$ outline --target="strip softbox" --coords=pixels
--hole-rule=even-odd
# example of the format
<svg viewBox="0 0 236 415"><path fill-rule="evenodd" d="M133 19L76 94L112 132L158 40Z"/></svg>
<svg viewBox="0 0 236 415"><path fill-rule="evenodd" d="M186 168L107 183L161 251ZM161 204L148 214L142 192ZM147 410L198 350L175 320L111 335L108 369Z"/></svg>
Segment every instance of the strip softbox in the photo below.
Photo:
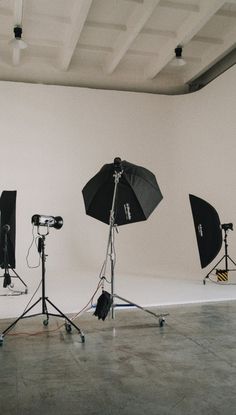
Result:
<svg viewBox="0 0 236 415"><path fill-rule="evenodd" d="M15 268L15 244L16 222L16 191L3 191L0 200L0 268Z"/></svg>
<svg viewBox="0 0 236 415"><path fill-rule="evenodd" d="M222 233L220 221L218 214L214 207L204 200L191 194L189 196L192 212L195 230L201 265L202 268L206 267L216 257L220 250L222 245Z"/></svg>

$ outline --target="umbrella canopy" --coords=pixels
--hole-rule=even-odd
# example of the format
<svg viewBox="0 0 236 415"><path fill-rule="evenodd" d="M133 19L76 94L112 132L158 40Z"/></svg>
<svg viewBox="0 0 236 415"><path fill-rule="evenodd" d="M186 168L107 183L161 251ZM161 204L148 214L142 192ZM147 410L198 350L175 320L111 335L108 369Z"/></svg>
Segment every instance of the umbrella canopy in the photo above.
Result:
<svg viewBox="0 0 236 415"><path fill-rule="evenodd" d="M120 172L120 177L118 182L114 210L114 224L121 225L146 220L163 198L155 176L152 172L143 167L124 161L120 161L117 166L116 158L113 163L105 164L95 176L91 178L82 190L85 206L86 213L91 216L107 224L110 224L110 216L115 186L115 172Z"/></svg>

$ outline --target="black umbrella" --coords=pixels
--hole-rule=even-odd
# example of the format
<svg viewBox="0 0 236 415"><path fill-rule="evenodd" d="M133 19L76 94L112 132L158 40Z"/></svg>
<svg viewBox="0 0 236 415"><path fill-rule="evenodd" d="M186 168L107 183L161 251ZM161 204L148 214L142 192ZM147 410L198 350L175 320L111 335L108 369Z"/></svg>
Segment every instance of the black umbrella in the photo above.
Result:
<svg viewBox="0 0 236 415"><path fill-rule="evenodd" d="M121 225L146 220L163 198L155 176L152 172L143 167L124 161L119 158L115 158L113 163L105 164L95 176L91 178L82 191L85 205L86 213L91 216L107 224L110 224L110 212L114 201L114 224ZM117 189L114 193L116 179L117 181ZM112 200L115 192L115 201Z"/></svg>
<svg viewBox="0 0 236 415"><path fill-rule="evenodd" d="M159 316L152 312L114 293L114 288L115 248L114 250L115 234L114 229L116 225L121 225L146 220L163 198L154 174L145 168L140 166L124 161L117 157L113 163L104 165L101 169L85 186L82 191L87 214L105 223L109 224L109 234L105 260L100 274L101 277L103 293L98 300L96 309L94 315L103 320L105 319L111 307L111 315L114 319L114 297L121 300L159 318L160 325L163 326L164 319L162 314ZM106 279L106 271L108 259L110 259L111 267L111 274L110 278L111 290L111 294L104 290L104 282Z"/></svg>

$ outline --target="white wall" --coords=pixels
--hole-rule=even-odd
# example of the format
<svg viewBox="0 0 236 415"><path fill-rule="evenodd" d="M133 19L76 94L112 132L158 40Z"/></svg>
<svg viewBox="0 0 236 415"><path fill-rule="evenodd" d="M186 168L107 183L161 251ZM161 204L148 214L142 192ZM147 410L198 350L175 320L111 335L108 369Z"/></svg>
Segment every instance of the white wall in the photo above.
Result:
<svg viewBox="0 0 236 415"><path fill-rule="evenodd" d="M108 233L108 226L85 215L81 190L90 178L106 163L110 163L117 156L136 164L142 165L155 173L163 194L164 199L146 222L121 227L116 240L118 286L126 287L125 296L133 294L133 286L125 282L134 274L135 289L142 300L144 294L137 283L149 277L154 281L159 277L198 279L207 272L201 270L188 198L189 193L196 194L215 206L223 222L236 222L235 171L236 152L235 133L235 109L236 99L235 67L197 93L181 96L166 96L66 87L0 82L0 113L1 137L0 190L17 190L17 231L16 270L29 286L29 295L12 298L0 297L1 316L12 316L21 312L40 280L41 268L29 270L26 265L25 257L31 241L31 218L33 214L62 215L65 224L61 230L51 230L46 242L48 256L47 265L47 295L66 312L76 310L89 299L98 281L97 277L104 259ZM236 238L233 232L230 236L231 257L236 257ZM146 301L155 304L155 298ZM31 262L37 260L32 253Z"/></svg>

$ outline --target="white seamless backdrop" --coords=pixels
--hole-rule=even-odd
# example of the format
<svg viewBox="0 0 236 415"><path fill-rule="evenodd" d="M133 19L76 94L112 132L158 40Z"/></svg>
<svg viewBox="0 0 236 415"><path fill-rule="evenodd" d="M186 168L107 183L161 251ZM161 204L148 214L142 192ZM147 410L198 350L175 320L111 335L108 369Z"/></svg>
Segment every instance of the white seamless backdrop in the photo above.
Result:
<svg viewBox="0 0 236 415"><path fill-rule="evenodd" d="M164 197L160 204L147 221L120 227L120 231L116 238L117 263L116 268L116 288L122 290L123 295L147 305L161 304L163 295L158 285L161 280L166 287L167 303L174 303L181 285L181 302L194 300L197 284L201 285L206 269L201 271L188 197L192 193L206 200L216 208L223 222L236 222L235 170L236 154L235 134L236 130L235 113L236 99L235 66L199 92L180 96L170 96L87 89L83 88L0 82L0 114L1 136L0 190L17 190L16 270L29 287L29 294L18 297L0 297L0 311L2 317L19 315L40 281L41 269L27 269L25 257L31 241L31 218L33 214L62 215L65 224L61 230L52 229L46 240L47 259L46 268L47 295L66 312L76 311L87 302L96 286L100 269L105 255L108 233L108 226L86 215L81 192L84 185L105 163L110 163L117 156L150 169L156 176ZM232 232L229 236L231 256L236 258L236 235ZM30 260L33 265L37 260L35 248L31 251ZM183 281L193 283L191 290L184 286ZM174 280L177 287L171 289L170 285ZM6 293L0 281L2 293ZM20 287L16 279L15 286ZM204 287L213 292L213 288Z"/></svg>

